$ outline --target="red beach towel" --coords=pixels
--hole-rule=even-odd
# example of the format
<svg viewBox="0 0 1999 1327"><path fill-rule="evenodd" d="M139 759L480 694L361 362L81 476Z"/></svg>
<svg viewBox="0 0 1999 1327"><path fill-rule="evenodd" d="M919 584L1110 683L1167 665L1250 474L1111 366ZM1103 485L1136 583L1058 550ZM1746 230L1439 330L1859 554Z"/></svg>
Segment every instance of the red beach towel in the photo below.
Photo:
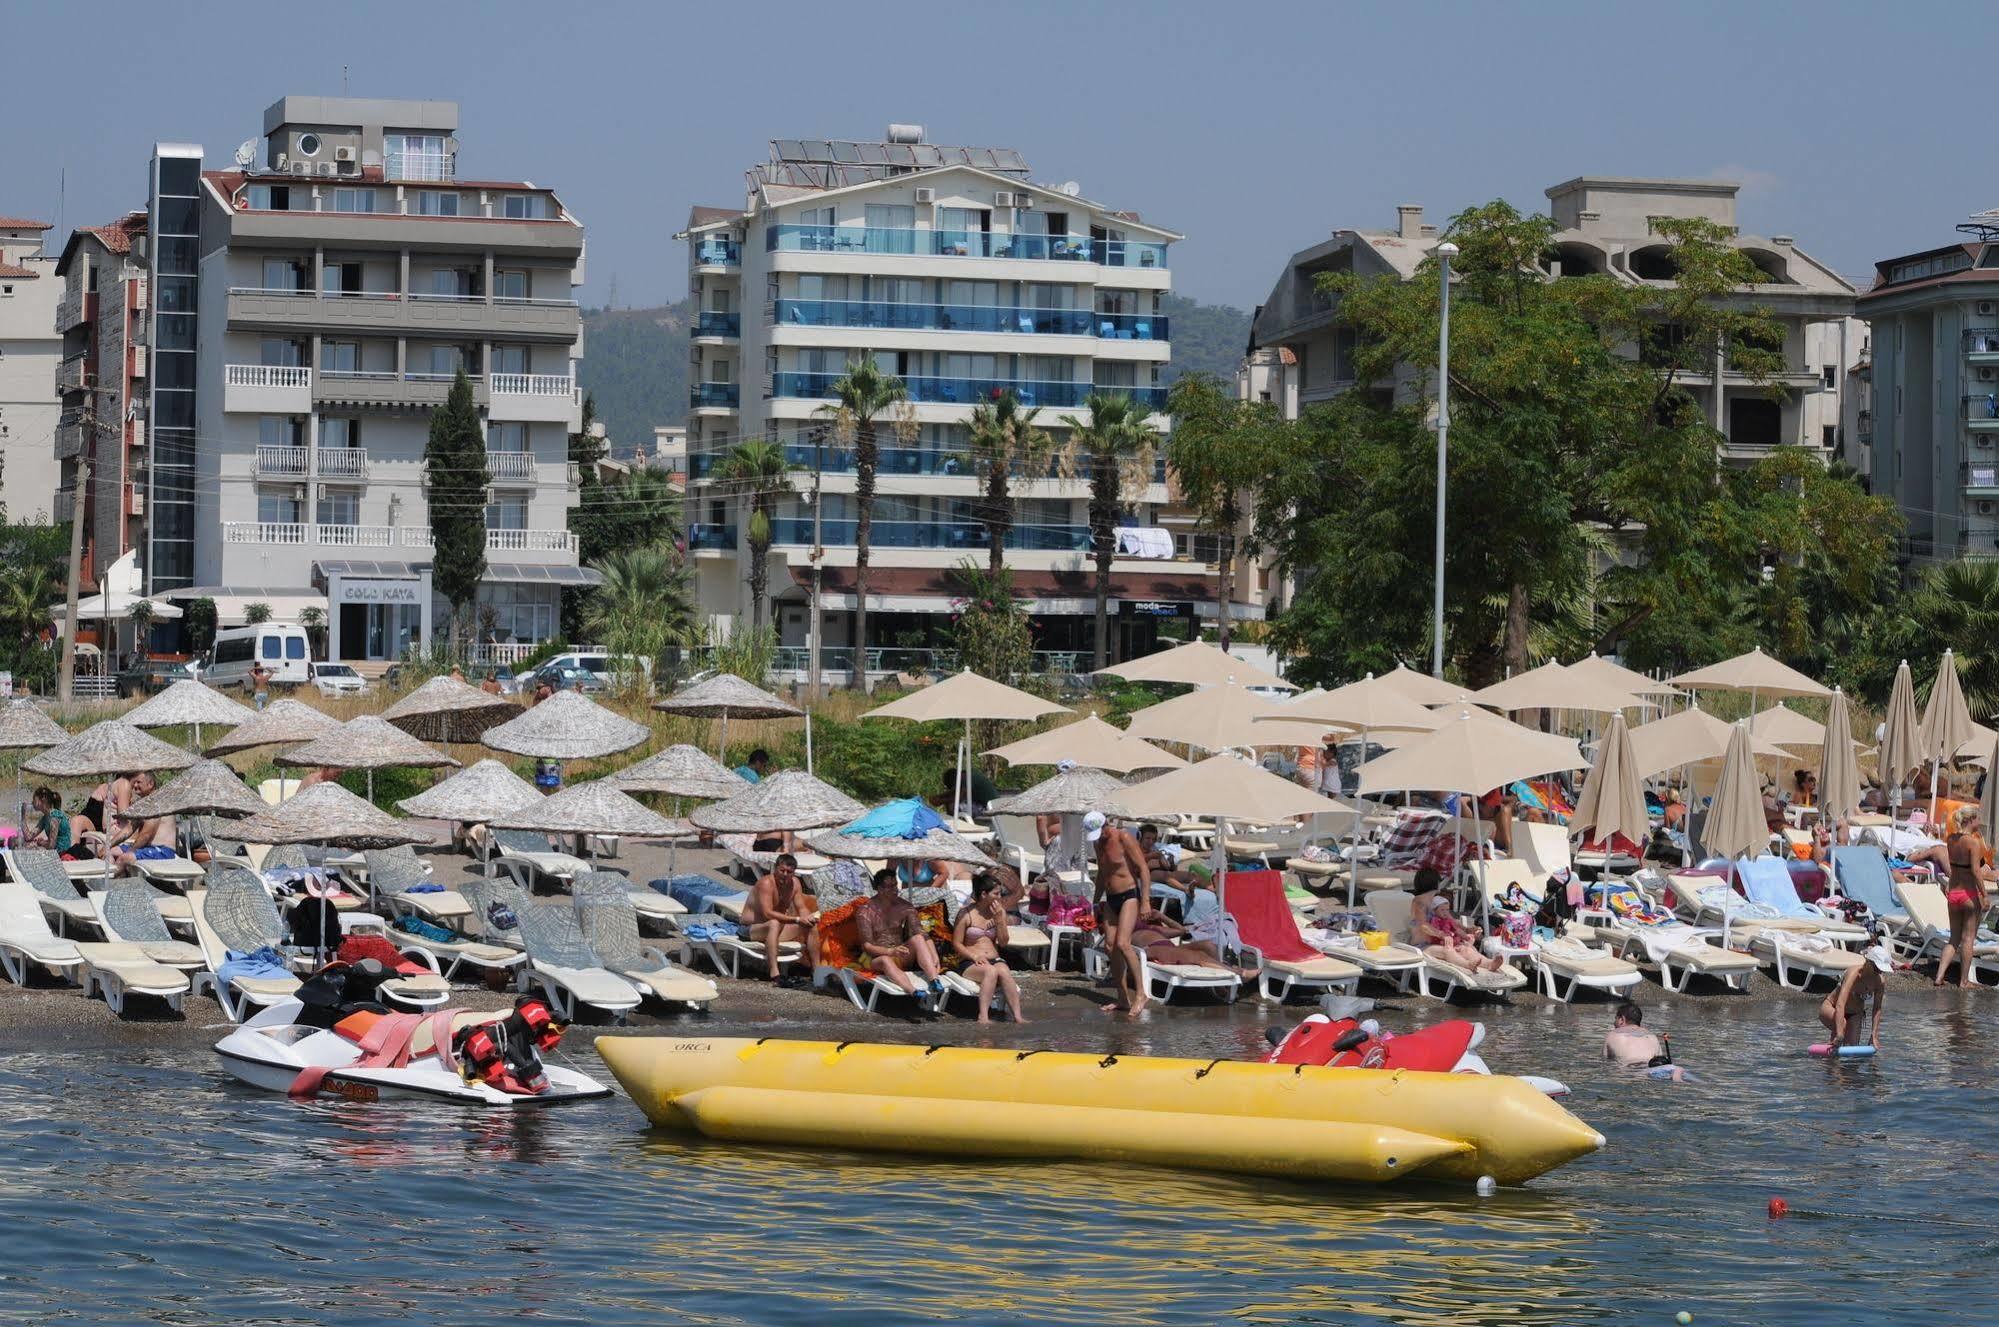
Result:
<svg viewBox="0 0 1999 1327"><path fill-rule="evenodd" d="M1236 920L1243 943L1262 951L1267 958L1285 962L1303 961L1323 956L1302 940L1284 893L1282 874L1276 870L1228 871L1224 879L1224 907Z"/></svg>

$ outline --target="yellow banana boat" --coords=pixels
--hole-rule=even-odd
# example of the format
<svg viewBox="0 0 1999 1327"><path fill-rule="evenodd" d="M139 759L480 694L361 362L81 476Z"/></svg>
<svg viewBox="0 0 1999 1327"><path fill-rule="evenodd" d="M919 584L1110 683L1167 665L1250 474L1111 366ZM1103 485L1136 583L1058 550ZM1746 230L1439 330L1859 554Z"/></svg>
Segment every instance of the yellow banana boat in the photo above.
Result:
<svg viewBox="0 0 1999 1327"><path fill-rule="evenodd" d="M1603 1136L1529 1085L1510 1077L1069 1053L780 1040L601 1037L595 1044L604 1062L653 1124L722 1139L886 1151L1109 1160L1218 1171L1380 1183L1411 1175L1465 1181L1488 1175L1505 1184L1521 1183L1602 1146Z"/></svg>

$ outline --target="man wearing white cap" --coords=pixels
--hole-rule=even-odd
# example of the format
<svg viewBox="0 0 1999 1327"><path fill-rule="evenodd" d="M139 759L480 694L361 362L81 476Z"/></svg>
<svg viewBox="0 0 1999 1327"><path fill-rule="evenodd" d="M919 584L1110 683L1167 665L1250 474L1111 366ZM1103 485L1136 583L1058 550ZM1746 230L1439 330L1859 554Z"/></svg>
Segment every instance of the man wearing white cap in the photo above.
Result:
<svg viewBox="0 0 1999 1327"><path fill-rule="evenodd" d="M1879 1050L1879 1034L1885 991L1885 975L1893 970L1892 955L1878 938L1865 952L1865 960L1844 975L1835 991L1823 1001L1818 1011L1820 1019L1831 1035L1833 1046L1862 1045L1864 1030L1867 1044ZM1872 1006L1871 1025L1863 1021L1862 1016L1870 1002Z"/></svg>
<svg viewBox="0 0 1999 1327"><path fill-rule="evenodd" d="M1107 823L1103 812L1091 811L1082 820L1085 839L1095 847L1097 865L1096 882L1096 903L1111 973L1120 999L1103 1007L1107 1013L1120 1009L1136 1015L1149 1000L1142 983L1140 960L1133 939L1150 890L1150 875L1143 851L1131 833Z"/></svg>

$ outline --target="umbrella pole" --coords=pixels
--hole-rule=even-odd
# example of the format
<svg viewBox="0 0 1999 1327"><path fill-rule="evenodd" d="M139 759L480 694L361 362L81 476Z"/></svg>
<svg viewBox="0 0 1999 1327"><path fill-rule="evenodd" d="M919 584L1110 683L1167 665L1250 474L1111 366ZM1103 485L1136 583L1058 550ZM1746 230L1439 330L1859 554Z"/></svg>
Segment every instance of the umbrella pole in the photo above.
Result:
<svg viewBox="0 0 1999 1327"><path fill-rule="evenodd" d="M1932 767L1932 796L1929 811L1929 818L1932 828L1935 824L1938 797L1937 782L1940 773L1940 758L1933 756Z"/></svg>
<svg viewBox="0 0 1999 1327"><path fill-rule="evenodd" d="M809 706L805 714L805 729L807 770L808 774L814 773L813 713Z"/></svg>
<svg viewBox="0 0 1999 1327"><path fill-rule="evenodd" d="M728 711L725 706L722 712L720 730L718 739L717 756L718 763L723 761L726 744L728 724Z"/></svg>
<svg viewBox="0 0 1999 1327"><path fill-rule="evenodd" d="M1357 907L1358 863L1358 851L1364 819L1363 815L1357 814L1353 825L1351 850L1348 856L1349 892L1349 912ZM1360 767L1367 763L1371 729L1364 725L1357 769L1356 803L1360 801L1358 786ZM1335 759L1337 762L1337 744L1335 744ZM1343 793L1343 775L1340 785Z"/></svg>
<svg viewBox="0 0 1999 1327"><path fill-rule="evenodd" d="M966 765L971 741L970 718L963 719L964 729L958 750L957 768L955 773L952 800L952 816L955 821L958 817L964 801L963 790L967 782Z"/></svg>

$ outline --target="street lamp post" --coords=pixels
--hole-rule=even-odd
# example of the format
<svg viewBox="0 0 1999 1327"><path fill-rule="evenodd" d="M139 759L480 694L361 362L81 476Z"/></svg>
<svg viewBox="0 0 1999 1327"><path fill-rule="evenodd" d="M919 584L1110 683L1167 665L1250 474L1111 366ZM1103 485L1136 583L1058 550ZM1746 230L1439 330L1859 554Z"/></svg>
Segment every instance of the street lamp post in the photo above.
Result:
<svg viewBox="0 0 1999 1327"><path fill-rule="evenodd" d="M809 556L812 569L808 632L809 644L808 673L808 698L815 706L820 697L821 680L822 572L824 552L822 538L822 486L824 470L824 425L813 429L814 462L813 499L813 546Z"/></svg>
<svg viewBox="0 0 1999 1327"><path fill-rule="evenodd" d="M1450 324L1450 262L1460 249L1453 243L1446 241L1436 247L1439 262L1440 305L1439 364L1437 394L1437 455L1432 673L1438 679L1443 678L1445 653L1444 620L1445 557L1448 437L1449 328Z"/></svg>

